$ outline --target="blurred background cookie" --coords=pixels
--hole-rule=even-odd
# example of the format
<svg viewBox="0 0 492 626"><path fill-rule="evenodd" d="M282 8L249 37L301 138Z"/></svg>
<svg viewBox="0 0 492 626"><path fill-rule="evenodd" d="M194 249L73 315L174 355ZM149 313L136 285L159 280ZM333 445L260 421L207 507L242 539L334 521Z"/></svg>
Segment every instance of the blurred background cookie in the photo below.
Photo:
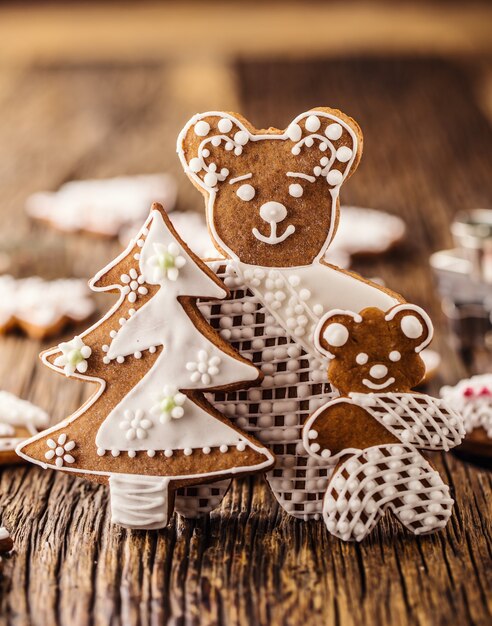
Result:
<svg viewBox="0 0 492 626"><path fill-rule="evenodd" d="M68 232L83 232L108 237L117 237L124 227L141 222L147 216L149 207L153 201L159 201L169 212L174 208L176 197L176 183L170 174L156 174L154 175L124 176L106 179L70 181L64 184L55 192L37 192L28 197L26 201L26 212L31 218L45 222L60 230Z"/></svg>
<svg viewBox="0 0 492 626"><path fill-rule="evenodd" d="M49 418L47 413L43 410L30 402L21 399L13 394L6 391L0 391L0 465L22 462L22 459L16 455L15 450L16 446L27 438L32 436L49 425Z"/></svg>
<svg viewBox="0 0 492 626"><path fill-rule="evenodd" d="M441 397L452 404L464 416L464 423L467 434L464 442L461 447L469 451L483 455L492 456L492 374L483 374L464 379L453 386L446 386L441 389Z"/></svg>
<svg viewBox="0 0 492 626"><path fill-rule="evenodd" d="M334 239L325 256L326 261L344 267L348 267L352 256L369 256L383 254L389 251L404 240L406 230L405 223L401 218L375 209L341 205L340 210L340 217L338 227Z"/></svg>
<svg viewBox="0 0 492 626"><path fill-rule="evenodd" d="M0 335L18 329L33 339L43 339L58 333L66 326L71 323L79 323L89 318L95 310L95 305L84 279L60 279L49 281L36 277L17 279L9 275L2 275L0 279Z"/></svg>

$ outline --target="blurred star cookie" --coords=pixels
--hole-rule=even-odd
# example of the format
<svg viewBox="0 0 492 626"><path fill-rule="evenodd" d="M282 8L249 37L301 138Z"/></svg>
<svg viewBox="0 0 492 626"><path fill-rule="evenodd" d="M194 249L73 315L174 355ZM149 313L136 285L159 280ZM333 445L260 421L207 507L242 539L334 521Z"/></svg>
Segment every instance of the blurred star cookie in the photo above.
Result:
<svg viewBox="0 0 492 626"><path fill-rule="evenodd" d="M95 305L89 293L85 280L79 279L61 279L50 281L46 281L39 277L33 277L17 279L9 275L2 275L0 279L0 335L15 329L20 329L32 339L43 339L59 332L68 324L73 322L78 323L88 319L95 310Z"/></svg>
<svg viewBox="0 0 492 626"><path fill-rule="evenodd" d="M111 178L107 179L72 181L64 184L56 192L39 192L29 196L26 202L26 211L30 217L47 223L60 230L68 232L84 232L109 237L117 237L123 228L143 221L147 215L149 206L154 200L162 203L168 211L174 207L176 196L176 183L170 174L156 174Z"/></svg>

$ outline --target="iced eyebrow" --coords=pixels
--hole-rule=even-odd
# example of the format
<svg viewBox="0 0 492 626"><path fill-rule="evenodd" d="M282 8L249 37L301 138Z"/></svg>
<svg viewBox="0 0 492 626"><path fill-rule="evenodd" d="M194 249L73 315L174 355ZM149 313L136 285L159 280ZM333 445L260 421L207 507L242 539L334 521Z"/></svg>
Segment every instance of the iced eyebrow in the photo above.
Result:
<svg viewBox="0 0 492 626"><path fill-rule="evenodd" d="M242 175L234 178L229 181L229 184L233 184L242 180L244 180L248 179L252 177L252 173L247 173L249 174Z"/></svg>
<svg viewBox="0 0 492 626"><path fill-rule="evenodd" d="M308 175L303 173L287 172L287 176L290 177L295 177L304 179L309 181L310 182L315 182L316 178L313 176Z"/></svg>

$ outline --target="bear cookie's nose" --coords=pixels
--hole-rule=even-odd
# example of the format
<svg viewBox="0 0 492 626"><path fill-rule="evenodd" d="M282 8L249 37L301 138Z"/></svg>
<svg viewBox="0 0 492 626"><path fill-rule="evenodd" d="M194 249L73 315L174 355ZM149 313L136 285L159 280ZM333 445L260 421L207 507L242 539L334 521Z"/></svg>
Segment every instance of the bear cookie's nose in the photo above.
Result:
<svg viewBox="0 0 492 626"><path fill-rule="evenodd" d="M295 232L296 229L294 225L290 224L288 225L282 235L278 236L277 233L277 224L283 221L287 216L287 208L281 203L274 201L269 201L261 205L259 212L262 219L270 225L270 234L267 236L261 233L257 228L253 228L252 232L255 238L262 242L270 245L274 245L282 242Z"/></svg>
<svg viewBox="0 0 492 626"><path fill-rule="evenodd" d="M370 369L369 373L371 377L378 379L382 378L386 376L388 372L388 368L384 365L379 364L377 365L373 365Z"/></svg>
<svg viewBox="0 0 492 626"><path fill-rule="evenodd" d="M287 215L287 211L286 207L282 204L278 202L274 201L269 201L260 206L260 215L263 220L269 223L273 222L278 223L284 220Z"/></svg>

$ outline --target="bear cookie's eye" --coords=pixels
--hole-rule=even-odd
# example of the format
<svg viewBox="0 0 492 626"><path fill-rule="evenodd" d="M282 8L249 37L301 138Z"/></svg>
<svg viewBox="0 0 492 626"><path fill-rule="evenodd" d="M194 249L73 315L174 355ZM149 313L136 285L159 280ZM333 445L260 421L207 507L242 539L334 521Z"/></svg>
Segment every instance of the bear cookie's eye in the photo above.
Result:
<svg viewBox="0 0 492 626"><path fill-rule="evenodd" d="M301 185L297 183L295 183L289 185L289 192L290 196L297 198L301 197L303 194L303 189Z"/></svg>
<svg viewBox="0 0 492 626"><path fill-rule="evenodd" d="M400 360L401 359L401 355L400 352L396 351L391 351L389 354L389 358L392 362L396 362Z"/></svg>
<svg viewBox="0 0 492 626"><path fill-rule="evenodd" d="M365 353L359 353L356 357L356 363L360 365L365 365L368 361L368 355Z"/></svg>
<svg viewBox="0 0 492 626"><path fill-rule="evenodd" d="M253 186L249 184L243 184L237 189L236 193L239 198L244 201L249 201L253 199L255 195L255 190Z"/></svg>

